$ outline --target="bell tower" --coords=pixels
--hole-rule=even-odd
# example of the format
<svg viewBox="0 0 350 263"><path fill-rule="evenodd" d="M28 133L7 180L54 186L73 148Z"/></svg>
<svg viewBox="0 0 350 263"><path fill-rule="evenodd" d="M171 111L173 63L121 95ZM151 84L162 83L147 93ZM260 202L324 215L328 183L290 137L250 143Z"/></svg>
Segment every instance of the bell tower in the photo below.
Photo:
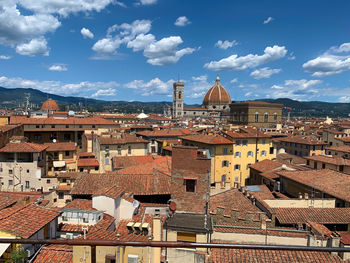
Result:
<svg viewBox="0 0 350 263"><path fill-rule="evenodd" d="M172 118L182 118L183 116L183 105L184 87L184 83L179 81L173 83L173 101Z"/></svg>

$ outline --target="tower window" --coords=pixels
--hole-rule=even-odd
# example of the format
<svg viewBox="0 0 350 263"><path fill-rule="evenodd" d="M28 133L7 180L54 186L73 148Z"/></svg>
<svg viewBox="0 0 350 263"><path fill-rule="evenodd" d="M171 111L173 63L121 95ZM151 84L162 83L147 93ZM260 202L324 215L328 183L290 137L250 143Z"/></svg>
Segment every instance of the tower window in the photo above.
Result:
<svg viewBox="0 0 350 263"><path fill-rule="evenodd" d="M180 93L179 91L178 98L181 99L182 93L181 95L181 91Z"/></svg>
<svg viewBox="0 0 350 263"><path fill-rule="evenodd" d="M255 122L259 122L259 113L255 113Z"/></svg>
<svg viewBox="0 0 350 263"><path fill-rule="evenodd" d="M196 180L190 179L185 179L184 182L186 188L186 192L195 192L195 190Z"/></svg>

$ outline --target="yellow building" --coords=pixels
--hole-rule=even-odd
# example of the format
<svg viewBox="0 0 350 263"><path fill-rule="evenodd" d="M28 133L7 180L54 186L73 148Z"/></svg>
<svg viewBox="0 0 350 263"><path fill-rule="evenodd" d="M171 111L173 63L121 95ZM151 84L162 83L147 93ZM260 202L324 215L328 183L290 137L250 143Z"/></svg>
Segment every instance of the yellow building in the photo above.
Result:
<svg viewBox="0 0 350 263"><path fill-rule="evenodd" d="M253 163L267 159L271 159L275 157L275 153L271 138L270 136L251 128L241 128L239 132L235 132L229 131L225 132L221 135L192 135L181 137L183 145L196 146L200 149L208 149L211 157L211 185L217 188L222 187L231 187L236 183L243 185L245 185L249 176L249 165Z"/></svg>

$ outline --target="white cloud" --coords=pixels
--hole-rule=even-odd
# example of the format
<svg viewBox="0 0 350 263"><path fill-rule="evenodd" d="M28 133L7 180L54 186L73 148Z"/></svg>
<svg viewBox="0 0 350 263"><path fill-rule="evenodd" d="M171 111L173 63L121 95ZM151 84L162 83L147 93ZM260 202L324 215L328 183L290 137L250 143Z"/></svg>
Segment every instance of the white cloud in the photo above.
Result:
<svg viewBox="0 0 350 263"><path fill-rule="evenodd" d="M230 83L237 83L238 82L238 78L235 78L231 80Z"/></svg>
<svg viewBox="0 0 350 263"><path fill-rule="evenodd" d="M114 1L112 0L53 0L10 0L8 1L0 1L0 44L14 47L18 50L17 53L27 55L48 55L48 48L44 51L43 41L40 41L41 45L40 52L33 52L29 50L35 48L27 45L39 44L38 40L45 39L45 34L55 32L57 28L61 25L61 20L65 18L72 13L97 11L98 12L105 8L108 5Z"/></svg>
<svg viewBox="0 0 350 263"><path fill-rule="evenodd" d="M90 38L90 39L94 38L94 35L90 30L86 28L82 28L80 32L81 32L82 36L85 38Z"/></svg>
<svg viewBox="0 0 350 263"><path fill-rule="evenodd" d="M157 3L157 0L140 0L140 4L145 5L151 5Z"/></svg>
<svg viewBox="0 0 350 263"><path fill-rule="evenodd" d="M51 65L48 69L51 71L59 71L59 72L63 71L67 71L69 69L65 66L67 65L61 64L55 64Z"/></svg>
<svg viewBox="0 0 350 263"><path fill-rule="evenodd" d="M107 96L115 96L116 94L116 90L112 88L107 88L109 89L100 89L93 94L92 93L91 97L95 98Z"/></svg>
<svg viewBox="0 0 350 263"><path fill-rule="evenodd" d="M319 91L318 89L314 87L322 83L322 81L320 80L308 80L303 79L299 80L285 80L284 84L280 85L275 85L271 86L271 88L268 92L269 95L273 98L286 98L302 100L303 99L308 99L313 97L317 97L319 95Z"/></svg>
<svg viewBox="0 0 350 263"><path fill-rule="evenodd" d="M338 47L331 47L330 50L336 53L350 52L350 43L344 43L342 44Z"/></svg>
<svg viewBox="0 0 350 263"><path fill-rule="evenodd" d="M119 6L126 8L127 7L125 3L115 0L114 1L113 3Z"/></svg>
<svg viewBox="0 0 350 263"><path fill-rule="evenodd" d="M161 66L166 65L173 64L179 61L182 56L193 53L196 49L192 48L184 48L179 50L178 46L183 43L181 37L175 36L165 37L158 41L153 34L147 34L151 29L151 20L137 20L130 24L114 25L108 29L106 38L98 40L94 45L92 49L97 52L103 54L116 54L118 48L123 44L128 48L132 48L134 52L139 51L143 51L143 55L148 59L147 61L149 64Z"/></svg>
<svg viewBox="0 0 350 263"><path fill-rule="evenodd" d="M90 97L100 89L115 89L120 85L114 81L106 82L93 82L85 81L78 83L63 83L59 81L46 81L30 80L19 78L9 78L5 76L0 76L0 86L8 88L30 88L37 89L41 91L60 95L69 96L79 96Z"/></svg>
<svg viewBox="0 0 350 263"><path fill-rule="evenodd" d="M255 79L270 78L271 75L279 73L283 70L279 69L270 69L269 67L265 67L263 68L257 69L252 72L251 72L250 76L254 78Z"/></svg>
<svg viewBox="0 0 350 263"><path fill-rule="evenodd" d="M11 56L4 55L0 55L0 60L7 60L11 59Z"/></svg>
<svg viewBox="0 0 350 263"><path fill-rule="evenodd" d="M296 55L295 57L294 52L292 52L288 55L290 56L286 59L291 60L295 60L296 59Z"/></svg>
<svg viewBox="0 0 350 263"><path fill-rule="evenodd" d="M191 24L191 23L187 17L185 16L181 16L177 18L174 24L174 25L182 27L187 25Z"/></svg>
<svg viewBox="0 0 350 263"><path fill-rule="evenodd" d="M34 56L38 55L47 56L49 55L49 50L47 46L47 42L46 39L42 38L36 38L38 39L33 39L31 40L27 43L21 44L16 46L16 51L18 54L30 56Z"/></svg>
<svg viewBox="0 0 350 263"><path fill-rule="evenodd" d="M274 18L272 17L268 17L267 19L263 21L263 24L267 24L274 20Z"/></svg>
<svg viewBox="0 0 350 263"><path fill-rule="evenodd" d="M185 48L177 51L177 46L183 43L181 37L177 36L170 36L172 37L167 37L160 40L152 43L144 49L144 56L148 58L147 62L150 64L162 66L163 65L174 64L184 55L193 53L196 50L193 48Z"/></svg>
<svg viewBox="0 0 350 263"><path fill-rule="evenodd" d="M225 50L234 46L238 45L238 42L235 40L231 41L225 40L226 41L218 40L216 44L214 45L217 47L221 49L225 49Z"/></svg>
<svg viewBox="0 0 350 263"><path fill-rule="evenodd" d="M142 96L161 95L167 95L171 94L172 85L174 81L175 80L170 80L166 82L164 82L158 78L155 78L147 82L145 82L142 80L135 80L124 85L126 87L132 89L134 89L140 92Z"/></svg>
<svg viewBox="0 0 350 263"><path fill-rule="evenodd" d="M339 102L345 103L349 103L350 101L350 96L343 96L339 98Z"/></svg>
<svg viewBox="0 0 350 263"><path fill-rule="evenodd" d="M250 68L254 68L266 63L280 59L284 57L287 53L287 49L283 46L278 46L276 45L272 47L266 47L263 55L249 54L245 56L240 57L236 54L232 55L229 57L222 59L218 61L212 61L204 65L204 67L209 69L218 71L219 70L244 70Z"/></svg>

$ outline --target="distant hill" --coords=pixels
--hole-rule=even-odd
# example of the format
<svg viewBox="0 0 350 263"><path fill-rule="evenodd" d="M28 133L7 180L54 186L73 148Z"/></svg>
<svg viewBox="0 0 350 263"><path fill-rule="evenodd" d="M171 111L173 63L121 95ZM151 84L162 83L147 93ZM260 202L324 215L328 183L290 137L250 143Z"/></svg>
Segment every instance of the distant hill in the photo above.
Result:
<svg viewBox="0 0 350 263"><path fill-rule="evenodd" d="M30 100L33 110L39 110L43 102L49 98L54 99L59 105L61 110L72 110L76 111L88 108L89 111L105 111L131 113L141 112L143 110L147 113L163 113L163 110L166 104L171 105L173 102L142 102L136 101L132 102L122 101L108 101L79 97L74 97L70 96L66 97L47 93L34 89L30 89L16 88L12 89L8 88L0 87L0 107L12 109L24 107L26 100L26 94L30 94ZM350 112L350 103L334 103L315 101L299 101L286 98L282 98L278 99L260 99L260 101L283 104L284 106L292 108L291 116L314 117L323 117L327 116L332 117L347 117ZM189 106L200 106L198 105L186 105Z"/></svg>

